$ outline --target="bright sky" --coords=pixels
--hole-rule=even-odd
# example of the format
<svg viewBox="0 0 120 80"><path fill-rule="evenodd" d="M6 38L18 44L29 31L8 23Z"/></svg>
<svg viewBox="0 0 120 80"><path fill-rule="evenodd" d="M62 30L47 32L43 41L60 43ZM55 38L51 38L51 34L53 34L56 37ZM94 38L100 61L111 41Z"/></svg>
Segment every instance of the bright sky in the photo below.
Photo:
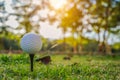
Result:
<svg viewBox="0 0 120 80"><path fill-rule="evenodd" d="M49 38L56 39L62 38L62 32L60 28L57 28L57 24L51 25L50 26L48 22L43 22L45 23L41 22L40 25L41 25L40 30L40 34L44 36L45 38Z"/></svg>

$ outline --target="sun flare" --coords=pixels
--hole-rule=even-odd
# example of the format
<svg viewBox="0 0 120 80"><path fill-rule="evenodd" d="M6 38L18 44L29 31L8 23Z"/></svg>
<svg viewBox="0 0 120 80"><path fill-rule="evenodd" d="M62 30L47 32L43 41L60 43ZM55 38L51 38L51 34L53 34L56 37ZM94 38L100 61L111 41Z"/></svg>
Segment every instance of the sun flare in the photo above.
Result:
<svg viewBox="0 0 120 80"><path fill-rule="evenodd" d="M61 8L66 4L66 0L50 0L51 5L56 9L60 9Z"/></svg>

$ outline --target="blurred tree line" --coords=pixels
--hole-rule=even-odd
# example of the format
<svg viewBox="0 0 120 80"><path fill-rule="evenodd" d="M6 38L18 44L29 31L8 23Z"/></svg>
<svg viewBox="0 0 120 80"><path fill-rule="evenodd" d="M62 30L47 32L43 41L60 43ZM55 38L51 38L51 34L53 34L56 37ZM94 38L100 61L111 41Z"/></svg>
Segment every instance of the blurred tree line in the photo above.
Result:
<svg viewBox="0 0 120 80"><path fill-rule="evenodd" d="M31 32L35 32L39 34L40 34L40 22L44 22L49 21L50 26L56 22L59 22L58 28L61 28L63 33L63 38L58 40L54 40L46 39L42 37L43 44L42 51L50 50L55 51L61 51L72 52L77 53L85 51L92 52L100 52L104 54L114 52L120 52L120 0L66 0L66 4L64 4L61 8L57 9L51 5L50 0L1 0L0 3L0 50L19 50L20 48L19 44L20 40L21 37L26 33ZM15 19L15 20L20 24L15 27L13 27L7 24L11 17ZM116 36L118 40L116 43L108 44L108 39L112 37L114 38ZM96 33L97 38L95 38L87 37L86 34L93 34L91 33ZM42 16L39 12L46 10L46 16ZM67 37L66 36L67 32L71 33L71 36ZM14 23L11 24L15 25Z"/></svg>

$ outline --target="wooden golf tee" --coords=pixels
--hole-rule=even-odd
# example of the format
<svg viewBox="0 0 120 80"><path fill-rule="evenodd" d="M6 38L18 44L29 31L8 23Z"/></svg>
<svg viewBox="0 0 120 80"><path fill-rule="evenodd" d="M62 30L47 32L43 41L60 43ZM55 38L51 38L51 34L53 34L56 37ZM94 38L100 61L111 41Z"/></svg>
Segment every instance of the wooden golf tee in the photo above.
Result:
<svg viewBox="0 0 120 80"><path fill-rule="evenodd" d="M33 67L33 66L34 54L29 54L30 58L30 67L32 73L34 68Z"/></svg>

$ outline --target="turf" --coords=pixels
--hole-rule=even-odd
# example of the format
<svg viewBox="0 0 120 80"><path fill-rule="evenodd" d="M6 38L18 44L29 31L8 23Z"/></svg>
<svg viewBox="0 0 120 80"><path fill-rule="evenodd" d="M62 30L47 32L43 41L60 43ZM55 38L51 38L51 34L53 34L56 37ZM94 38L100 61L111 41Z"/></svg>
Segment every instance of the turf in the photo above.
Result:
<svg viewBox="0 0 120 80"><path fill-rule="evenodd" d="M29 61L29 56L25 54L19 54L15 55L15 54L10 55L6 54L1 54L0 57L0 80L120 80L120 56L113 57L111 56L87 56L73 55L75 56L71 57L71 60L63 60L63 57L67 55L51 55L52 61L50 64L46 65L43 64L39 62L35 62L34 60L34 71L32 72L30 72ZM35 58L36 59L40 57L40 55L36 55Z"/></svg>

